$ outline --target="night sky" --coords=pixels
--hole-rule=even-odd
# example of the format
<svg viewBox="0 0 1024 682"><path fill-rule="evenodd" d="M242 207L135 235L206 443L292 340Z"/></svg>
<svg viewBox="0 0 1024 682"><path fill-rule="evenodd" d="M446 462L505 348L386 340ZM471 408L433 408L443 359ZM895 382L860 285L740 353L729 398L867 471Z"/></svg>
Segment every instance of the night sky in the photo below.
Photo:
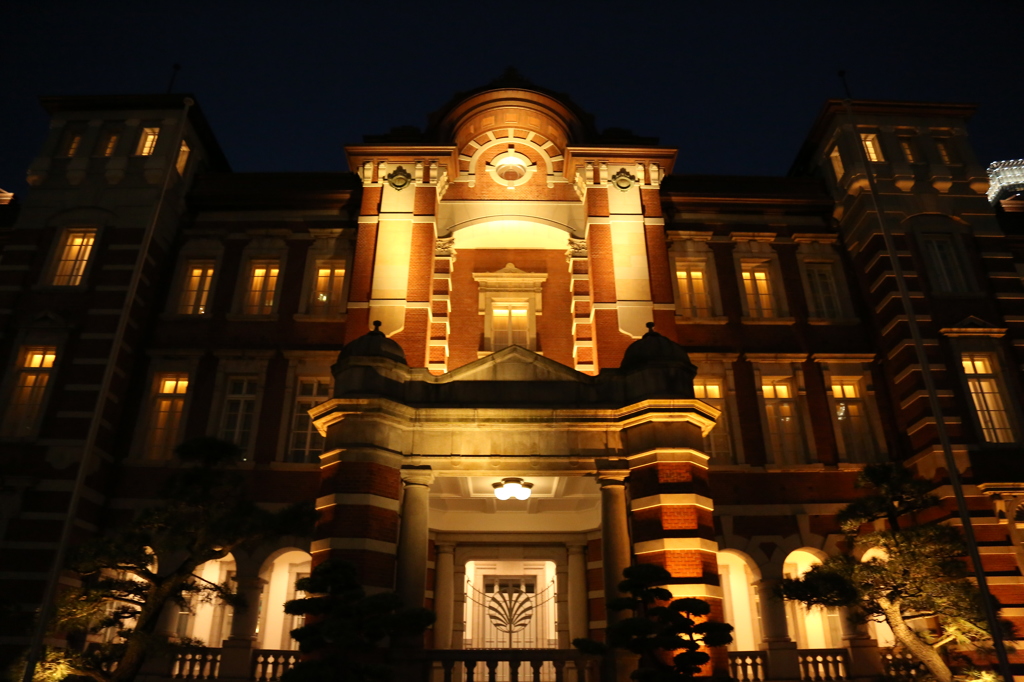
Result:
<svg viewBox="0 0 1024 682"><path fill-rule="evenodd" d="M824 99L844 94L836 71L845 67L854 98L971 102L980 106L969 130L981 161L1024 157L1024 3L1014 0L959 2L833 2L634 0L535 3L496 0L472 2L327 2L296 0L271 3L221 0L148 2L12 0L0 6L0 188L25 193L24 172L43 139L48 121L36 98L41 95L166 92L173 62L182 64L175 91L195 93L235 171L343 171L343 146L399 125L425 125L427 116L457 92L485 84L511 65L540 86L566 93L595 116L598 128L624 127L680 149L677 173L785 175Z"/></svg>

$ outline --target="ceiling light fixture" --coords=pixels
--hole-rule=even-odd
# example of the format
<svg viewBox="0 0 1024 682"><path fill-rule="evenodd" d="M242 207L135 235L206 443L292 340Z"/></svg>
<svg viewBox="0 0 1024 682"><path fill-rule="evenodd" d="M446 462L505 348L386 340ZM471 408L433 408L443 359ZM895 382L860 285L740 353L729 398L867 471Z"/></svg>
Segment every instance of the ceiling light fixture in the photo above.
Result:
<svg viewBox="0 0 1024 682"><path fill-rule="evenodd" d="M520 500L525 500L530 497L533 484L525 481L521 478L517 477L507 477L496 483L492 484L495 495L499 500L507 500L513 498Z"/></svg>

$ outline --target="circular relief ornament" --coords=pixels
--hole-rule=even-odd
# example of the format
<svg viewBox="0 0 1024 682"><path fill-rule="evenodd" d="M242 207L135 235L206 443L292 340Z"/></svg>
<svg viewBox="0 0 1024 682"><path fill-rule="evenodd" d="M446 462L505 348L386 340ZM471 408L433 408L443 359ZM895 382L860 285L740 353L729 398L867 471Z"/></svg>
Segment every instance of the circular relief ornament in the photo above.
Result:
<svg viewBox="0 0 1024 682"><path fill-rule="evenodd" d="M637 183L638 179L627 171L625 168L622 168L611 177L611 184L618 189L623 192L627 191Z"/></svg>
<svg viewBox="0 0 1024 682"><path fill-rule="evenodd" d="M385 179L391 187L398 191L401 191L412 184L412 177L401 165L394 171L385 177Z"/></svg>

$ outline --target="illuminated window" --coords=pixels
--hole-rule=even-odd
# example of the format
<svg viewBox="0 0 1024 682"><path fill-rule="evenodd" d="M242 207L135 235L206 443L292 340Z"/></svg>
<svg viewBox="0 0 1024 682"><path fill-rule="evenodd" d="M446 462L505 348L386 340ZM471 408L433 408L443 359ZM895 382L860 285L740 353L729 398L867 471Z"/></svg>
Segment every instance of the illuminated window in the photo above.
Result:
<svg viewBox="0 0 1024 682"><path fill-rule="evenodd" d="M512 345L517 345L529 348L529 328L528 303L509 303L493 302L492 307L492 334L493 350L497 351Z"/></svg>
<svg viewBox="0 0 1024 682"><path fill-rule="evenodd" d="M186 142L182 139L176 163L176 168L179 175L184 176L190 152L190 148Z"/></svg>
<svg viewBox="0 0 1024 682"><path fill-rule="evenodd" d="M279 272L279 263L275 261L255 261L251 263L249 283L244 306L244 313L251 315L267 315L272 313L274 309L276 290Z"/></svg>
<svg viewBox="0 0 1024 682"><path fill-rule="evenodd" d="M862 133L861 136L863 147L869 161L874 162L884 162L884 158L882 154L881 147L877 135L872 133Z"/></svg>
<svg viewBox="0 0 1024 682"><path fill-rule="evenodd" d="M794 464L804 462L806 453L801 424L790 381L786 379L764 381L762 389L768 426L768 433L773 461L777 464Z"/></svg>
<svg viewBox="0 0 1024 682"><path fill-rule="evenodd" d="M911 137L900 137L899 140L900 147L905 159L909 163L917 163L918 160L913 141Z"/></svg>
<svg viewBox="0 0 1024 682"><path fill-rule="evenodd" d="M155 393L152 406L146 449L146 456L151 459L160 460L167 460L171 458L179 440L189 382L187 374L180 373L157 374Z"/></svg>
<svg viewBox="0 0 1024 682"><path fill-rule="evenodd" d="M255 378L237 377L230 377L227 382L227 388L221 432L221 439L234 443L244 449L248 447L252 431L256 397L257 383Z"/></svg>
<svg viewBox="0 0 1024 682"><path fill-rule="evenodd" d="M834 267L832 263L807 263L805 269L807 279L809 304L811 315L818 318L833 319L840 317L840 308L834 273Z"/></svg>
<svg viewBox="0 0 1024 682"><path fill-rule="evenodd" d="M96 229L71 229L64 233L59 259L56 265L51 283L55 286L78 286L81 282L95 241Z"/></svg>
<svg viewBox="0 0 1024 682"><path fill-rule="evenodd" d="M934 140L941 160L944 165L956 165L956 159L952 152L952 148L948 139L944 138Z"/></svg>
<svg viewBox="0 0 1024 682"><path fill-rule="evenodd" d="M136 151L136 155L143 156L153 155L160 131L159 127L144 127L140 136Z"/></svg>
<svg viewBox="0 0 1024 682"><path fill-rule="evenodd" d="M109 157L114 155L119 139L118 133L111 131L107 132L101 136L96 149L96 156Z"/></svg>
<svg viewBox="0 0 1024 682"><path fill-rule="evenodd" d="M4 422L1 431L4 438L28 438L34 433L43 410L44 400L56 357L56 347L22 348L19 370L16 377L14 388L7 406Z"/></svg>
<svg viewBox="0 0 1024 682"><path fill-rule="evenodd" d="M1005 404L994 368L992 356L988 354L964 354L962 358L962 364L979 423L985 440L992 443L1005 443L1016 442L1009 420Z"/></svg>
<svg viewBox="0 0 1024 682"><path fill-rule="evenodd" d="M721 463L731 463L733 458L727 416L725 412L724 390L720 381L715 379L697 379L694 383L694 394L696 398L705 402L722 411L721 415L712 430L703 440L705 454L709 455L714 462Z"/></svg>
<svg viewBox="0 0 1024 682"><path fill-rule="evenodd" d="M214 274L214 263L206 261L195 261L188 263L180 302L178 310L179 314L190 315L206 315L208 298Z"/></svg>
<svg viewBox="0 0 1024 682"><path fill-rule="evenodd" d="M832 394L839 434L845 454L846 461L857 462L873 461L877 451L867 417L866 408L859 379L832 378Z"/></svg>
<svg viewBox="0 0 1024 682"><path fill-rule="evenodd" d="M66 157L74 157L80 146L82 139L82 134L75 132L70 132L65 136L60 155Z"/></svg>
<svg viewBox="0 0 1024 682"><path fill-rule="evenodd" d="M756 263L743 263L742 277L747 304L750 317L761 318L768 318L775 317L775 306L771 283L770 262L764 261Z"/></svg>
<svg viewBox="0 0 1024 682"><path fill-rule="evenodd" d="M952 238L946 235L933 235L922 238L923 253L930 282L933 292L946 293L963 293L967 291L966 282Z"/></svg>
<svg viewBox="0 0 1024 682"><path fill-rule="evenodd" d="M684 316L695 317L710 317L711 311L707 287L707 279L703 265L680 262L677 266L677 280L680 299L680 304L679 308Z"/></svg>
<svg viewBox="0 0 1024 682"><path fill-rule="evenodd" d="M316 462L323 450L324 440L313 424L308 412L312 408L330 398L330 379L299 379L297 389L286 461L295 462Z"/></svg>
<svg viewBox="0 0 1024 682"><path fill-rule="evenodd" d="M312 298L310 304L310 314L319 316L336 315L342 310L343 306L342 288L344 283L345 270L343 264L326 262L322 262L317 266Z"/></svg>
<svg viewBox="0 0 1024 682"><path fill-rule="evenodd" d="M841 179L844 174L844 166L838 146L835 146L832 150L829 156L831 161L835 176L837 180Z"/></svg>

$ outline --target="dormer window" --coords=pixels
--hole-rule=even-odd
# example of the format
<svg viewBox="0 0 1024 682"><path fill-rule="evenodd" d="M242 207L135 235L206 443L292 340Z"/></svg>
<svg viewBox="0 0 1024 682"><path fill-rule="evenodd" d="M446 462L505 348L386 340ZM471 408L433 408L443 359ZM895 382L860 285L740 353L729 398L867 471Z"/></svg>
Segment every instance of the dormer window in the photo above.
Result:
<svg viewBox="0 0 1024 682"><path fill-rule="evenodd" d="M868 159L871 162L878 163L885 162L877 134L871 133L862 133L861 138L864 149Z"/></svg>
<svg viewBox="0 0 1024 682"><path fill-rule="evenodd" d="M138 145L136 151L136 155L141 156L148 156L153 154L156 146L160 131L159 127L144 127L140 136Z"/></svg>
<svg viewBox="0 0 1024 682"><path fill-rule="evenodd" d="M180 146L178 156L176 162L176 169L179 175L180 176L184 176L190 152L190 149L186 141L182 140Z"/></svg>
<svg viewBox="0 0 1024 682"><path fill-rule="evenodd" d="M844 166L838 145L832 149L832 150L829 156L837 182L844 174Z"/></svg>

